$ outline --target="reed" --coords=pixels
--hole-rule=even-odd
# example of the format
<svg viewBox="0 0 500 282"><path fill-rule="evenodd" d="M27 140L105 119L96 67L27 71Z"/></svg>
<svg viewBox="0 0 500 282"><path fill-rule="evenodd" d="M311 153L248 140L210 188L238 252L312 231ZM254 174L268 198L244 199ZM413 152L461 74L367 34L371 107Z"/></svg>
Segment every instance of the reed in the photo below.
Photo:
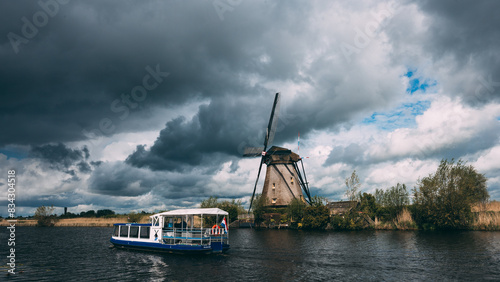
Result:
<svg viewBox="0 0 500 282"><path fill-rule="evenodd" d="M390 230L394 229L394 226L392 224L385 222L381 221L376 217L375 216L374 224L374 228L377 230Z"/></svg>
<svg viewBox="0 0 500 282"><path fill-rule="evenodd" d="M417 226L412 217L410 212L409 212L405 207L397 217L394 222L396 229L403 230L416 230Z"/></svg>
<svg viewBox="0 0 500 282"><path fill-rule="evenodd" d="M496 212L500 212L500 202L495 200L485 203L477 203L472 206L472 212L484 212L489 211Z"/></svg>
<svg viewBox="0 0 500 282"><path fill-rule="evenodd" d="M121 215L119 216L107 218L83 217L64 219L60 219L56 222L54 226L65 227L71 226L72 227L111 227L115 223L127 223L129 218L125 215ZM37 220L18 220L16 223L17 226L37 226ZM142 216L139 221L139 223L149 223L149 216ZM9 221L5 220L0 221L0 226L9 226Z"/></svg>
<svg viewBox="0 0 500 282"><path fill-rule="evenodd" d="M480 212L476 213L472 224L472 228L476 230L494 230L499 231L500 229L500 212L488 211L486 212Z"/></svg>

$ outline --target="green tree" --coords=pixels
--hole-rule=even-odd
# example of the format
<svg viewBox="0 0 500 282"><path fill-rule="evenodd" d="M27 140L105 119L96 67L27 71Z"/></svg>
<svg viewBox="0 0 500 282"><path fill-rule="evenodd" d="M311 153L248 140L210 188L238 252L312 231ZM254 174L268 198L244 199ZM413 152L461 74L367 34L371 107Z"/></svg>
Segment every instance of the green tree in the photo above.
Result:
<svg viewBox="0 0 500 282"><path fill-rule="evenodd" d="M218 198L216 197L211 196L207 199L202 201L200 205L201 208L216 208L218 204Z"/></svg>
<svg viewBox="0 0 500 282"><path fill-rule="evenodd" d="M253 211L255 225L257 226L265 220L264 215L266 212L267 199L260 194L256 194L254 198L254 202L252 208L252 213Z"/></svg>
<svg viewBox="0 0 500 282"><path fill-rule="evenodd" d="M109 209L105 209L101 210L98 210L96 214L97 217L109 217L115 215L115 212Z"/></svg>
<svg viewBox="0 0 500 282"><path fill-rule="evenodd" d="M296 198L294 198L290 203L287 208L287 213L289 217L291 222L300 222L303 216L304 209L306 205L303 201Z"/></svg>
<svg viewBox="0 0 500 282"><path fill-rule="evenodd" d="M375 202L379 206L376 213L377 217L381 218L387 221L395 219L402 211L406 207L410 204L409 196L409 192L405 184L396 183L397 185L391 187L385 191L381 189L376 189L375 194Z"/></svg>
<svg viewBox="0 0 500 282"><path fill-rule="evenodd" d="M133 222L137 223L141 221L141 220L144 215L140 213L132 212L131 211L128 215L128 222Z"/></svg>
<svg viewBox="0 0 500 282"><path fill-rule="evenodd" d="M354 170L351 175L351 176L345 179L345 183L347 188L345 194L349 200L349 201L353 201L358 200L358 191L361 185L360 184L359 178L357 174L356 175L356 170Z"/></svg>
<svg viewBox="0 0 500 282"><path fill-rule="evenodd" d="M232 202L227 201L223 201L223 202L217 204L217 207L229 213L228 223L230 223L238 219L238 215L239 211L238 207L233 198Z"/></svg>
<svg viewBox="0 0 500 282"><path fill-rule="evenodd" d="M308 229L324 229L327 225L329 221L329 211L327 207L323 205L319 206L311 206L305 207L304 212L303 218L302 220L303 228Z"/></svg>
<svg viewBox="0 0 500 282"><path fill-rule="evenodd" d="M45 206L42 206L38 207L35 213L34 217L37 221L38 226L54 226L57 221L57 217L54 213L55 208L52 206L49 207Z"/></svg>
<svg viewBox="0 0 500 282"><path fill-rule="evenodd" d="M238 215L242 213L247 212L244 209L240 200L237 201L233 199L230 201L225 201L219 202L217 197L210 196L208 199L202 201L200 205L201 208L219 208L229 213L229 217L228 219L229 223L230 223L238 219Z"/></svg>
<svg viewBox="0 0 500 282"><path fill-rule="evenodd" d="M366 214L372 219L375 215L377 210L377 206L375 198L372 194L368 193L363 193L360 197L360 201L359 210Z"/></svg>
<svg viewBox="0 0 500 282"><path fill-rule="evenodd" d="M442 160L436 172L419 180L414 191L414 209L413 214L418 225L425 227L433 227L443 229L455 229L468 227L472 218L471 208L472 204L479 202L486 202L489 197L486 184L486 179L484 175L477 172L473 166L468 166L461 160L455 163L453 159L450 161L446 160Z"/></svg>
<svg viewBox="0 0 500 282"><path fill-rule="evenodd" d="M316 196L318 195L311 197L311 206L315 206L317 207L326 205L327 201L327 198L322 196Z"/></svg>

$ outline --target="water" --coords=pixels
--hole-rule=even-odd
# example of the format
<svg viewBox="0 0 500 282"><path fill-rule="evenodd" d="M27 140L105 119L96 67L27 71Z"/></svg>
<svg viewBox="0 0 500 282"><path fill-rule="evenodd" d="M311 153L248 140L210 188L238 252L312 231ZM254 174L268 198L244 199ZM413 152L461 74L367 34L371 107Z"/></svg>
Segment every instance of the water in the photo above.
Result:
<svg viewBox="0 0 500 282"><path fill-rule="evenodd" d="M312 231L232 229L230 233L231 250L226 254L193 256L151 253L110 248L109 239L113 228L83 227L60 227L54 228L20 227L16 228L16 261L18 274L7 276L7 231L3 226L0 235L1 266L0 281L82 281L99 280L122 281L140 280L165 281L177 280L184 281L230 281L247 280L272 281L297 280L301 281L340 280L388 280L392 281L427 280L500 280L500 232L475 232L471 231L451 232L363 231L359 232L316 232Z"/></svg>

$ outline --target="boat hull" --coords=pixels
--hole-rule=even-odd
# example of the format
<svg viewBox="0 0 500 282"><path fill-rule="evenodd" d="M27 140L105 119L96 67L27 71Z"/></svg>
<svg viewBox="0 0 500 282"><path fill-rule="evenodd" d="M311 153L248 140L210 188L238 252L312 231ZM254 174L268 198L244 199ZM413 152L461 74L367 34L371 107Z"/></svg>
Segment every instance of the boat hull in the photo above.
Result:
<svg viewBox="0 0 500 282"><path fill-rule="evenodd" d="M145 250L150 251L171 253L192 254L200 254L221 253L229 250L229 244L218 242L213 242L209 245L192 245L170 244L164 244L156 242L144 241L136 241L122 240L111 238L110 241L115 247L131 249L140 250Z"/></svg>

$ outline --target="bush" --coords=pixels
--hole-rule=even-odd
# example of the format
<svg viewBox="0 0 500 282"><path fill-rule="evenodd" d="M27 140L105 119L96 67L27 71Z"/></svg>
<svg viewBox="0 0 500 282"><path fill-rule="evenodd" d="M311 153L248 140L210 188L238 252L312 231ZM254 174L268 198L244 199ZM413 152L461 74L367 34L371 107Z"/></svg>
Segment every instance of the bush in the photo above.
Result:
<svg viewBox="0 0 500 282"><path fill-rule="evenodd" d="M435 174L431 175L420 180L414 192L414 217L418 225L424 228L455 229L462 229L470 226L472 222L472 216L471 209L472 205L478 202L486 202L489 197L486 185L486 179L483 174L477 173L473 166L467 166L460 160L456 163L453 161L442 160Z"/></svg>
<svg viewBox="0 0 500 282"><path fill-rule="evenodd" d="M53 206L49 207L43 206L41 206L37 208L34 218L38 221L37 222L38 226L54 226L57 221L58 221L57 216L53 213L55 208Z"/></svg>
<svg viewBox="0 0 500 282"><path fill-rule="evenodd" d="M333 229L336 230L358 230L365 229L366 225L365 220L363 214L361 214L355 211L350 211L343 216L339 215L333 215L330 221Z"/></svg>
<svg viewBox="0 0 500 282"><path fill-rule="evenodd" d="M134 223L133 222L137 223L141 221L141 220L144 215L140 213L138 213L132 212L128 214L128 222Z"/></svg>
<svg viewBox="0 0 500 282"><path fill-rule="evenodd" d="M302 219L304 212L304 210L306 206L304 202L298 199L294 198L291 202L289 206L287 208L287 213L291 222L300 222Z"/></svg>
<svg viewBox="0 0 500 282"><path fill-rule="evenodd" d="M207 199L202 201L200 205L201 208L218 208L223 210L229 213L228 223L230 223L238 219L238 215L245 212L244 208L242 206L241 200L235 201L234 198L231 202L229 201L218 202L218 198L216 197L212 197L212 196Z"/></svg>
<svg viewBox="0 0 500 282"><path fill-rule="evenodd" d="M327 226L329 219L329 209L325 206L308 206L310 207L305 207L303 216L302 223L303 228L308 229L323 229Z"/></svg>

